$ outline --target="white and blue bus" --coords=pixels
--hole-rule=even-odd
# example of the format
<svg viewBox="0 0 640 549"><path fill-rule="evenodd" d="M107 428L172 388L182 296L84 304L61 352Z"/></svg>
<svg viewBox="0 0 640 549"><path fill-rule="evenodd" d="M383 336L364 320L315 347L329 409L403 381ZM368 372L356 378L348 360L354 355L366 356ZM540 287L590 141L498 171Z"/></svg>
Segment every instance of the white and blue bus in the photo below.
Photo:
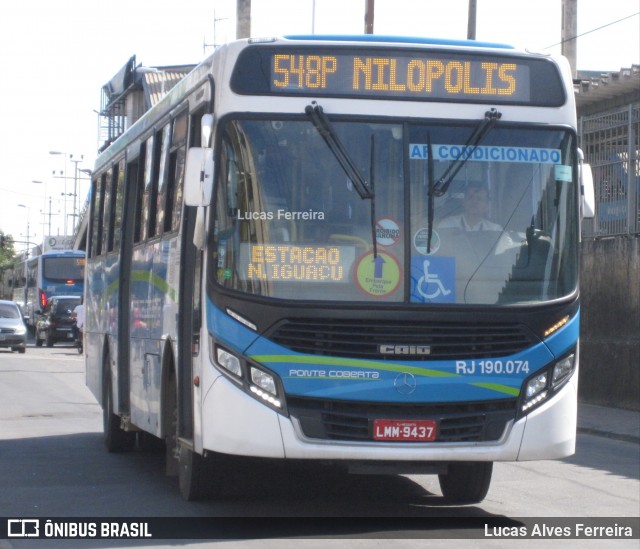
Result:
<svg viewBox="0 0 640 549"><path fill-rule="evenodd" d="M562 458L574 452L576 433L579 319L578 259L581 215L592 213L588 183L577 142L574 92L567 60L488 43L374 36L290 36L285 38L240 40L220 47L99 156L94 170L86 281L86 382L104 409L104 439L110 452L132 449L138 433L165 441L168 472L178 475L181 495L192 500L228 481L240 456L334 464L353 472L437 473L444 498L455 503L481 502L489 488L493 462Z"/></svg>
<svg viewBox="0 0 640 549"><path fill-rule="evenodd" d="M42 254L31 257L14 266L14 273L13 300L21 304L27 325L33 331L41 311L45 306L49 298L59 295L82 295L84 287L85 252L81 250L50 250Z"/></svg>

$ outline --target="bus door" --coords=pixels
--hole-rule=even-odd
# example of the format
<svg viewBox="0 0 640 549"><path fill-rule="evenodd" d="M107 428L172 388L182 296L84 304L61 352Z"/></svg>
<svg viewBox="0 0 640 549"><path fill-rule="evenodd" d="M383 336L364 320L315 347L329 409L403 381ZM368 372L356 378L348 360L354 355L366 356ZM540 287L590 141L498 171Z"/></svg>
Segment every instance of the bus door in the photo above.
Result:
<svg viewBox="0 0 640 549"><path fill-rule="evenodd" d="M178 350L178 366L177 371L179 396L178 403L179 430L182 437L189 439L193 437L193 358L199 354L200 344L199 340L202 314L202 252L194 246L193 240L196 212L197 208L185 207L184 212L183 227L181 243L182 253L182 271L180 279L179 295Z"/></svg>

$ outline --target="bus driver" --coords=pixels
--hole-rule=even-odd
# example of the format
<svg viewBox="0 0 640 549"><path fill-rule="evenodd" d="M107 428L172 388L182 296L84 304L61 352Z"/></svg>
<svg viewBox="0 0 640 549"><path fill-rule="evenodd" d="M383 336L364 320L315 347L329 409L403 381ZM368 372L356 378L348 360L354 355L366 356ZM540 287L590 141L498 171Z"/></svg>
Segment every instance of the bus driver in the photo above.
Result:
<svg viewBox="0 0 640 549"><path fill-rule="evenodd" d="M445 218L437 227L441 229L447 229L456 228L465 231L503 231L501 226L486 219L490 209L490 196L488 187L485 183L478 181L473 181L468 184L465 190L463 202L463 213Z"/></svg>

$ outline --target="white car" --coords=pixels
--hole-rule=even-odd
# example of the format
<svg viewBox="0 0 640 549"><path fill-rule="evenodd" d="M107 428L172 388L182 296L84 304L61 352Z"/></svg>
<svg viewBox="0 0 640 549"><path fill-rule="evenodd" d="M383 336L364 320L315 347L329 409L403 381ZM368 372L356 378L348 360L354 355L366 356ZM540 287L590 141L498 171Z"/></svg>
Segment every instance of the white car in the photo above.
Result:
<svg viewBox="0 0 640 549"><path fill-rule="evenodd" d="M17 351L24 354L26 350L27 334L27 330L21 310L15 302L6 300L0 300L0 347L10 348L13 351Z"/></svg>

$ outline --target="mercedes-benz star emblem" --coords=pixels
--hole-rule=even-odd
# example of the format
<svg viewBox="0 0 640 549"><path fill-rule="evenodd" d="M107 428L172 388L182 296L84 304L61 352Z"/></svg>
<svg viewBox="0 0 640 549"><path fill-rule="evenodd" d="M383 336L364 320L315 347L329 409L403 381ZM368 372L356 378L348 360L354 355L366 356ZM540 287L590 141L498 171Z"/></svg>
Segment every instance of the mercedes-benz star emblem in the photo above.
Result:
<svg viewBox="0 0 640 549"><path fill-rule="evenodd" d="M414 375L410 373L403 372L398 375L394 381L394 385L399 394L405 395L409 395L413 393L416 389L417 383Z"/></svg>

